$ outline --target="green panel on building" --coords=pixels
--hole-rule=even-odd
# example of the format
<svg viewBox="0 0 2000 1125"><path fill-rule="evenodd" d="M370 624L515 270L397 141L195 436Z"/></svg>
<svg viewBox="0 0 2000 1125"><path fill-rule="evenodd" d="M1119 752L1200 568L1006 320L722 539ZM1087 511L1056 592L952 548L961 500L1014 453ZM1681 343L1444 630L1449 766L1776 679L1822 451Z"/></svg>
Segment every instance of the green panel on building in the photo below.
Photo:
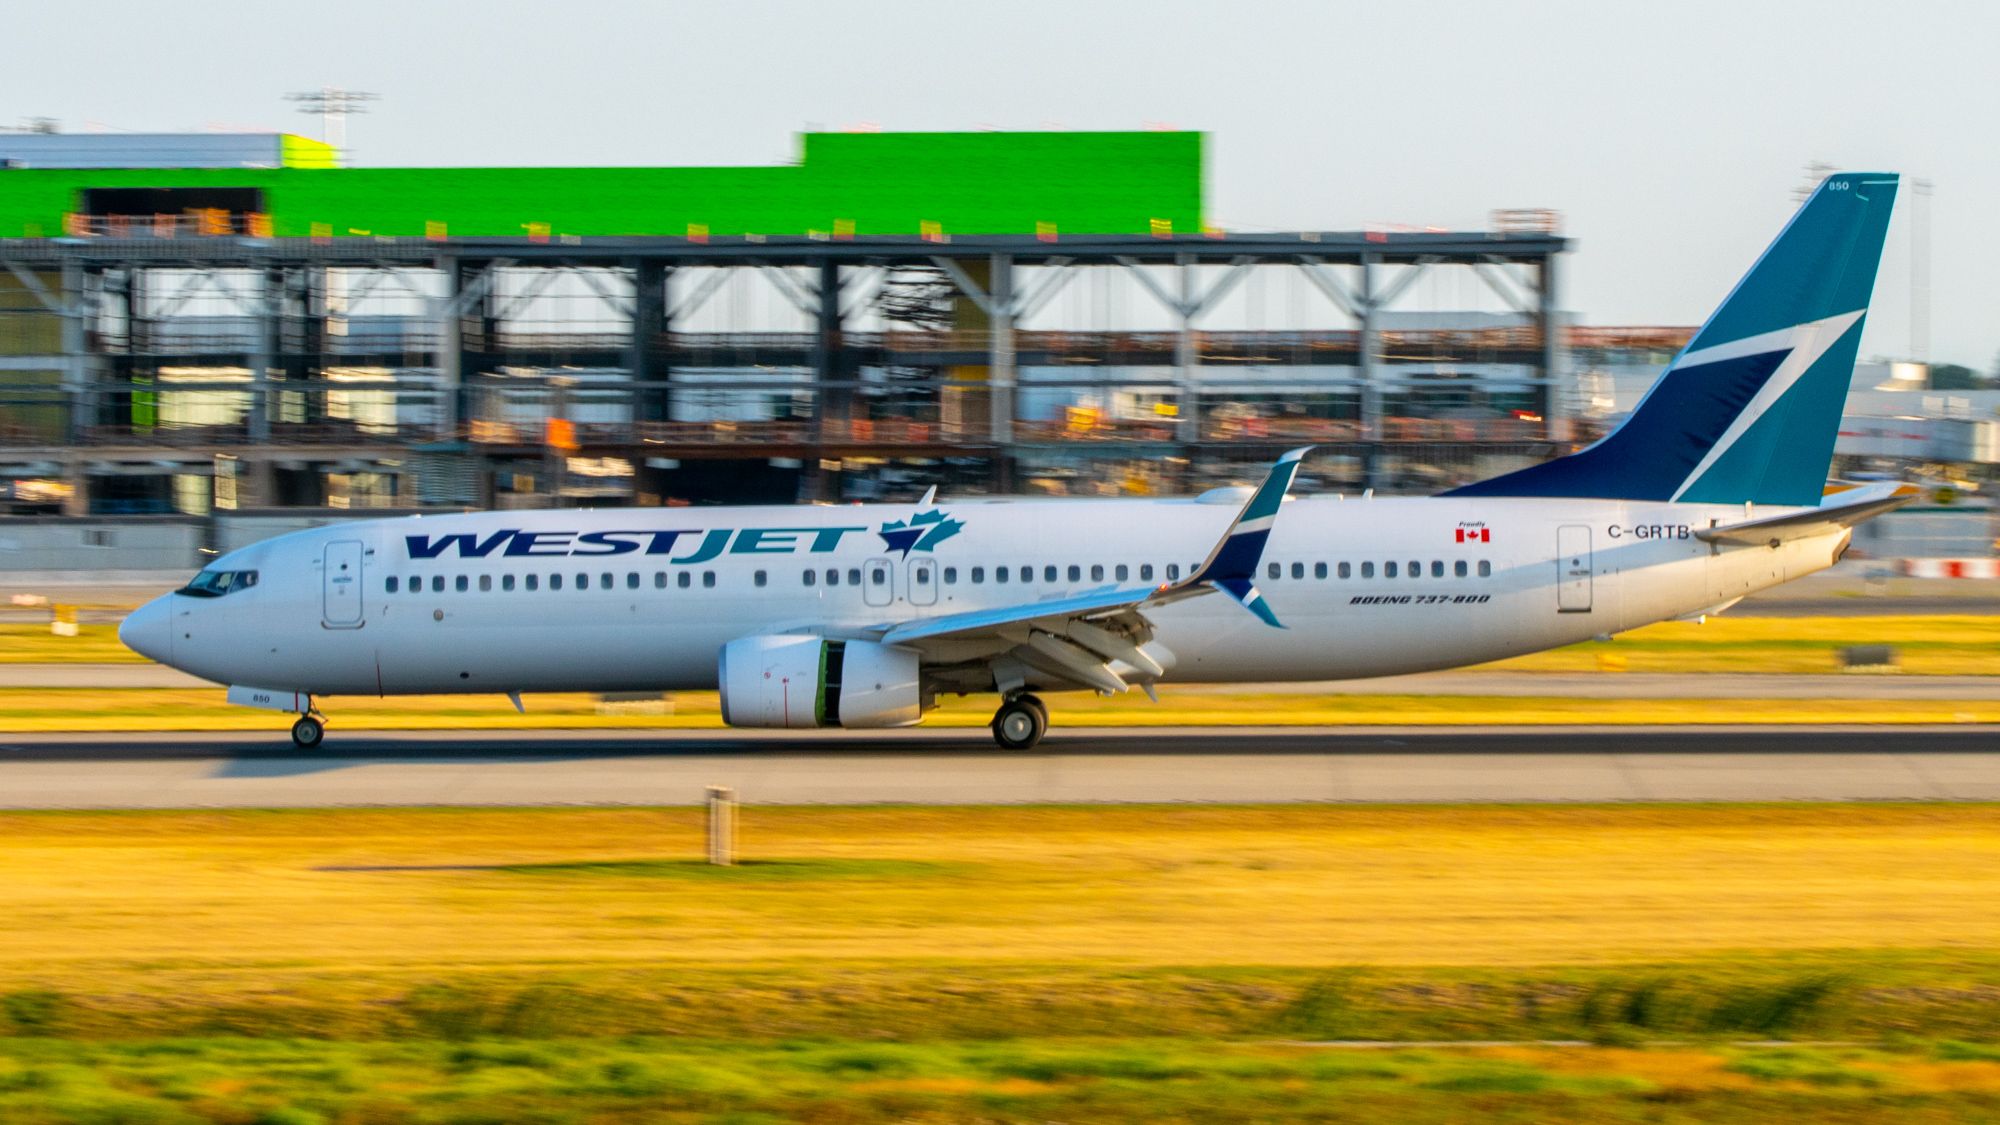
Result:
<svg viewBox="0 0 2000 1125"><path fill-rule="evenodd" d="M801 162L793 166L689 168L330 168L122 170L0 170L0 237L48 237L61 233L65 214L85 211L85 188L248 188L259 190L275 236L423 236L441 231L448 237L590 236L799 235L814 233L869 235L966 234L1136 234L1167 228L1178 234L1199 231L1202 223L1202 134L1190 132L806 134Z"/></svg>

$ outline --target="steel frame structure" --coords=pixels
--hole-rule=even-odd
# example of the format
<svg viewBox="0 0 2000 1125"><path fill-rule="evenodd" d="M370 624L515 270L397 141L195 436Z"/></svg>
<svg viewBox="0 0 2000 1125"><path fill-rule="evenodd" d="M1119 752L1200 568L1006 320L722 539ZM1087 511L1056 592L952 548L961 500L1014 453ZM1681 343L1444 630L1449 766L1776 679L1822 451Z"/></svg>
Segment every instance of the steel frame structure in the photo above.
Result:
<svg viewBox="0 0 2000 1125"><path fill-rule="evenodd" d="M36 304L2 316L55 318L59 348L0 355L0 421L27 402L60 424L0 426L0 463L16 474L57 465L87 511L90 478L130 463L182 465L201 473L221 454L246 466L245 505L271 501L271 464L549 463L565 456L694 459L797 459L807 470L846 458L953 457L983 461L992 489L1013 488L1017 462L1037 455L1249 459L1310 439L1356 458L1363 486L1384 483L1382 455L1422 446L1441 457L1547 455L1577 440L1557 387L1568 374L1557 281L1566 240L1550 232L1308 232L1187 236L862 238L318 239L189 238L0 240L0 273ZM1451 353L1523 367L1534 400L1523 416L1476 424L1397 416L1384 406L1385 374L1395 365ZM1048 427L1022 418L1023 368L1145 367L1172 373L1149 388L1172 395L1174 408L1149 425ZM1334 331L1204 332L1201 321L1257 270L1295 271L1353 326ZM1206 409L1235 392L1220 372L1244 364L1328 371L1296 388L1352 397L1353 416L1237 426ZM1520 316L1514 328L1391 332L1381 317L1430 270L1465 268ZM1166 332L1036 330L1025 326L1067 286L1092 269L1130 278L1169 319ZM963 326L862 330L857 324L891 271L913 269L948 279ZM797 332L684 331L733 275L763 276L807 327ZM955 404L923 420L866 417L855 401L880 387L863 373L888 368L929 373L917 381ZM731 424L685 420L675 399L693 394L794 396L812 403L805 415ZM212 392L233 404L225 420L175 427L146 412L161 391ZM597 301L596 320L535 331L523 319L553 286ZM348 309L390 293L407 309L386 335L355 331ZM362 392L388 396L389 421L357 422L329 405ZM425 503L486 504L495 498L477 483L424 492ZM494 392L513 404L539 398L524 424L487 405ZM55 387L9 385L8 372L60 372ZM573 409L581 401L617 404L606 418ZM482 480L488 473L437 473L439 480ZM190 318L194 304L224 311Z"/></svg>

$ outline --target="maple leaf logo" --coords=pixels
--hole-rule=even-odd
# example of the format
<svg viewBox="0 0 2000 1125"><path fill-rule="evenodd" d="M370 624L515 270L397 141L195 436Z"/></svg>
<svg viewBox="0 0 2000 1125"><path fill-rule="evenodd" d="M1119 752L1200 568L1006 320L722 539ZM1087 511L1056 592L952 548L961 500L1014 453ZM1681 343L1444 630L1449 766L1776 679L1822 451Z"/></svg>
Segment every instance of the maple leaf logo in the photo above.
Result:
<svg viewBox="0 0 2000 1125"><path fill-rule="evenodd" d="M939 508L913 515L910 519L885 522L878 533L884 541L888 550L899 552L905 558L914 550L929 552L938 544L955 535L964 527L963 522L951 518Z"/></svg>

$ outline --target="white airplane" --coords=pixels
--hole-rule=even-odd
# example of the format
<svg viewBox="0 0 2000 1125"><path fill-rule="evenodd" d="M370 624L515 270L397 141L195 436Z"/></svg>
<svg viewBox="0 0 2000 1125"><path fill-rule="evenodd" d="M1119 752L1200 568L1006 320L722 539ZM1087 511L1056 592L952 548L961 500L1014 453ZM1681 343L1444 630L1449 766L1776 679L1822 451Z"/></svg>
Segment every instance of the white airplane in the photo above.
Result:
<svg viewBox="0 0 2000 1125"><path fill-rule="evenodd" d="M1830 566L1846 551L1854 524L1914 499L1915 490L1895 482L1828 488L1825 479L1898 181L1893 175L1845 173L1827 179L1617 430L1582 451L1430 498L1286 498L1304 449L1280 458L1260 487L1168 500L991 499L855 506L568 510L451 514L356 522L282 536L228 554L125 620L119 637L140 654L227 686L229 701L298 714L292 737L303 748L323 740L319 696L469 693L602 692L720 689L724 721L739 727L900 727L918 723L943 695L996 693L993 735L1004 748L1032 748L1048 729L1041 692L1154 690L1156 684L1327 680L1409 673L1475 664L1725 608L1746 595Z"/></svg>

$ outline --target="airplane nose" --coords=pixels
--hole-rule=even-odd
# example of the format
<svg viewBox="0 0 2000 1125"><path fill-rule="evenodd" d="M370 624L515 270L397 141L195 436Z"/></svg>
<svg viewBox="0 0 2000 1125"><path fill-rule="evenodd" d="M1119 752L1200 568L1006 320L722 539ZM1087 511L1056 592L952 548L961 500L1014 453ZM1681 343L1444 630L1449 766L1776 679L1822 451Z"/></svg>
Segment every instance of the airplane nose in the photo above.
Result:
<svg viewBox="0 0 2000 1125"><path fill-rule="evenodd" d="M127 647L143 656L161 663L170 663L172 631L171 594L154 599L137 608L124 619L118 630L119 640Z"/></svg>

